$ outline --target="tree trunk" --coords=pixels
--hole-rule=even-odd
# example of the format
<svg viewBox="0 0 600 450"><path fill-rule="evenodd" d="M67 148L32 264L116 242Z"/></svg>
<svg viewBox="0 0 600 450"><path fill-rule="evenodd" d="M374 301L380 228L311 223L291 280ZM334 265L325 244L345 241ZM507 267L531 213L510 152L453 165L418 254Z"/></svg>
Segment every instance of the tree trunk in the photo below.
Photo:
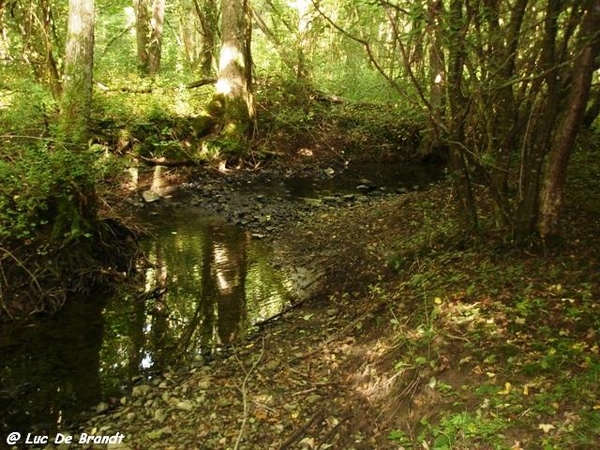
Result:
<svg viewBox="0 0 600 450"><path fill-rule="evenodd" d="M155 76L158 72L160 68L162 49L162 41L164 25L165 4L165 0L154 0L152 9L151 32L148 53L149 59L148 72L150 76Z"/></svg>
<svg viewBox="0 0 600 450"><path fill-rule="evenodd" d="M450 130L450 159L449 163L454 179L454 184L462 211L462 215L467 233L476 232L478 227L478 219L470 177L468 163L464 154L462 145L465 140L465 122L468 112L468 102L462 92L463 71L465 55L463 34L465 27L464 23L465 19L462 14L462 0L452 0L450 6L450 21L448 65L448 95L450 110L450 121L448 129Z"/></svg>
<svg viewBox="0 0 600 450"><path fill-rule="evenodd" d="M61 94L60 76L57 61L54 50L58 44L53 38L56 34L54 28L54 16L50 2L46 0L41 0L35 3L13 2L8 4L7 14L12 18L12 22L23 42L23 49L21 58L29 64L36 79L49 87L54 99L60 100ZM6 41L6 51L10 49L9 39L2 28L3 37ZM0 0L0 7L5 8L4 3Z"/></svg>
<svg viewBox="0 0 600 450"><path fill-rule="evenodd" d="M134 0L133 2L136 18L136 34L137 56L137 61L138 69L142 75L148 75L150 70L149 55L150 23L149 0Z"/></svg>
<svg viewBox="0 0 600 450"><path fill-rule="evenodd" d="M248 0L222 0L222 45L220 54L218 79L216 85L215 101L220 103L223 134L230 150L241 155L248 150L248 140L254 115L253 106L251 79L251 61L250 44L251 22Z"/></svg>
<svg viewBox="0 0 600 450"><path fill-rule="evenodd" d="M561 0L549 0L546 6L544 22L543 46L541 50L540 67L545 73L544 77L540 77L532 83L531 92L536 95L529 109L530 113L528 127L531 131L524 139L519 182L519 189L514 224L514 238L520 242L524 242L535 234L538 220L540 185L542 181L542 173L544 161L550 148L555 127L557 111L561 110L562 94L558 80L558 65L556 51L556 43L558 32L558 17L560 13Z"/></svg>
<svg viewBox="0 0 600 450"><path fill-rule="evenodd" d="M92 95L93 69L94 29L94 0L69 0L69 9L67 38L64 67L64 76L60 116L59 135L64 141L83 145L87 141Z"/></svg>
<svg viewBox="0 0 600 450"><path fill-rule="evenodd" d="M587 128L591 128L593 124L597 118L600 114L600 86L596 85L596 89L594 93L589 95L592 97L591 104L586 110L583 120L583 125Z"/></svg>
<svg viewBox="0 0 600 450"><path fill-rule="evenodd" d="M539 211L538 231L543 240L559 234L559 216L563 199L563 194L569 158L576 139L590 94L590 90L594 69L594 63L600 52L600 36L597 31L600 27L600 0L588 1L588 5L582 28L581 38L583 47L573 66L572 80L566 111L561 121L552 146L547 169L544 178Z"/></svg>
<svg viewBox="0 0 600 450"><path fill-rule="evenodd" d="M215 0L205 0L201 5L198 0L194 0L195 10L201 25L202 45L200 59L200 66L202 75L207 77L212 76L214 72L217 35L217 30L216 25L218 22L218 8Z"/></svg>

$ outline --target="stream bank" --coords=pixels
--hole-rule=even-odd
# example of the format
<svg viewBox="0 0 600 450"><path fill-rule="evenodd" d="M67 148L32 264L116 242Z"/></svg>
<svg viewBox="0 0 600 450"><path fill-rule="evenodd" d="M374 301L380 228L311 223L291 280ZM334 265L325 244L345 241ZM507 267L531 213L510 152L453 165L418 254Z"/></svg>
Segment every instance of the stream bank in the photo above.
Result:
<svg viewBox="0 0 600 450"><path fill-rule="evenodd" d="M333 169L329 166L282 179L277 172L265 171L258 175L242 171L224 175L217 172L202 173L185 184L175 186L160 182L160 191L152 181L149 185L162 193L157 200L145 201L145 187L140 188L139 197L128 197L125 202L131 212L148 230L149 236L141 241L146 258L138 261L135 271L141 276L138 289L127 289L112 296L75 297L56 319L6 325L0 338L0 346L5 364L0 400L6 413L1 423L3 431L51 433L78 425L80 410L101 412L114 408L114 401L145 380L154 380L173 369L178 373L201 367L215 357L220 360L251 331L265 327L275 318L311 298L321 289L325 273L331 269L333 253L316 255L307 253L305 248L286 248L278 243L294 239L287 233L300 223L308 224L340 209L352 210L376 201L425 188L442 173L439 167L372 165L357 172L344 166ZM76 336L77 345L73 345L69 336ZM400 182L394 175L403 174Z"/></svg>
<svg viewBox="0 0 600 450"><path fill-rule="evenodd" d="M566 219L571 226L565 237L569 247L544 256L512 248L491 235L485 246L465 241L456 213L452 189L443 183L427 191L380 197L339 207L321 207L291 223L271 240L276 255L298 265L317 262L327 270L319 293L224 351L219 359L199 361L196 367L174 367L155 377L140 380L130 393L96 406L95 415L71 434L124 435L123 443L107 446L114 449L374 449L423 448L483 449L592 448L600 437L597 380L600 373L597 336L599 311L597 275L600 265L596 249L600 247L597 214L582 198L587 191L579 187L569 191ZM58 448L108 448L90 444Z"/></svg>
<svg viewBox="0 0 600 450"><path fill-rule="evenodd" d="M277 252L300 262L321 261L328 270L320 293L230 349L223 359L211 361L183 373L169 372L162 377L146 381L85 425L80 431L105 434L122 433L127 436L121 449L337 449L351 450L415 448L491 449L592 448L600 437L600 408L597 404L597 380L600 373L596 331L599 325L598 284L593 281L600 268L598 253L600 234L593 210L581 210L581 189L570 191L567 219L577 231L568 233L569 251L557 251L541 259L538 255L509 248L497 241L484 247L464 242L450 187L442 184L428 191L377 199L343 208L320 210L316 216L289 226L273 244ZM550 340L554 344L540 355Z"/></svg>

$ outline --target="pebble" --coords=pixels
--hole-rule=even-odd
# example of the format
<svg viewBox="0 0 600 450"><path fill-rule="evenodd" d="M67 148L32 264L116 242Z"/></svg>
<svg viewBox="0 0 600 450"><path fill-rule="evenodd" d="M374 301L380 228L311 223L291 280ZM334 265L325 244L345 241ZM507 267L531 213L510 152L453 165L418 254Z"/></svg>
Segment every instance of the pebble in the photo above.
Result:
<svg viewBox="0 0 600 450"><path fill-rule="evenodd" d="M176 408L185 411L190 411L194 408L193 407L192 403L186 400L182 401L181 401L176 404Z"/></svg>

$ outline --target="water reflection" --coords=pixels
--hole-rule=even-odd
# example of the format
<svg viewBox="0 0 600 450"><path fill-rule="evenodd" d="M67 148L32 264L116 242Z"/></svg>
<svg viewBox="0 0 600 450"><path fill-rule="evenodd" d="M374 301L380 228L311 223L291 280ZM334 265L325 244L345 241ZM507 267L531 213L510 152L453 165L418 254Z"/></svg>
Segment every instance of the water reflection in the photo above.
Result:
<svg viewBox="0 0 600 450"><path fill-rule="evenodd" d="M150 265L144 268L145 283L143 295L126 295L110 304L106 312L108 327L102 357L107 370L126 370L130 379L142 370L160 370L166 366L212 353L219 346L233 343L245 334L252 324L278 313L289 301L293 286L272 267L270 250L263 242L250 239L249 235L215 217L207 217L202 210L172 210L147 219L153 227L154 237L142 243Z"/></svg>
<svg viewBox="0 0 600 450"><path fill-rule="evenodd" d="M86 299L79 302L69 302L61 313L52 318L24 325L5 323L0 326L0 437L11 431L45 433L50 433L61 427L65 428L76 421L80 412L98 403L101 399L100 360L100 351L104 326L101 302Z"/></svg>
<svg viewBox="0 0 600 450"><path fill-rule="evenodd" d="M139 264L143 277L143 292L131 289L112 298L74 299L57 315L48 319L39 319L26 324L0 324L0 437L11 431L50 433L66 428L78 420L80 413L93 407L101 401L117 401L139 374L149 375L168 366L185 368L201 355L205 356L243 336L253 324L277 313L287 304L294 285L273 268L271 250L265 243L250 239L246 233L198 210L183 209L179 211L167 211L145 218L153 227L154 236L142 242L149 264Z"/></svg>

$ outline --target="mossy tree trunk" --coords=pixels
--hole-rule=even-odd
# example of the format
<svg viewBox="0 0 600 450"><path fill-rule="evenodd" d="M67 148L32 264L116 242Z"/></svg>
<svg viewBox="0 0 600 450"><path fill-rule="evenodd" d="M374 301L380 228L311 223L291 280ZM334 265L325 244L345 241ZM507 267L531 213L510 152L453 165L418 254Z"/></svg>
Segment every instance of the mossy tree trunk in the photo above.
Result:
<svg viewBox="0 0 600 450"><path fill-rule="evenodd" d="M219 10L217 0L206 0L202 2L194 0L194 6L197 17L200 23L201 46L200 53L200 67L202 76L207 77L213 76L216 66L216 59L218 32L218 24Z"/></svg>
<svg viewBox="0 0 600 450"><path fill-rule="evenodd" d="M251 17L250 8L247 0L222 0L222 43L219 61L219 70L214 103L219 103L221 116L222 134L228 150L239 155L247 152L254 114L252 91L251 32Z"/></svg>
<svg viewBox="0 0 600 450"><path fill-rule="evenodd" d="M165 0L154 0L152 8L151 31L148 54L149 60L148 72L150 76L154 76L159 72L162 53L162 45L165 14Z"/></svg>
<svg viewBox="0 0 600 450"><path fill-rule="evenodd" d="M148 75L150 62L149 53L150 25L151 18L149 8L149 0L134 0L133 3L136 19L135 29L136 29L137 66L141 75Z"/></svg>
<svg viewBox="0 0 600 450"><path fill-rule="evenodd" d="M22 53L19 57L28 62L36 79L43 84L48 86L55 100L60 100L61 90L59 64L56 50L60 43L57 37L55 18L63 13L62 6L47 0L41 0L34 2L7 2L0 0L0 27L5 41L4 50L8 55L14 48L14 42L6 31L13 31L21 37L22 43ZM4 13L8 20L4 24Z"/></svg>
<svg viewBox="0 0 600 450"><path fill-rule="evenodd" d="M90 224L95 220L97 208L93 178L89 173L93 169L87 166L88 157L85 151L89 137L89 124L91 109L93 74L94 26L94 0L69 0L69 8L67 38L64 63L63 88L60 106L60 119L58 133L58 142L76 154L71 160L70 170L72 178L55 200L56 206L56 214L53 233L56 238L68 241L86 234L90 231Z"/></svg>
<svg viewBox="0 0 600 450"><path fill-rule="evenodd" d="M133 4L136 17L136 33L137 61L138 69L141 75L155 76L159 72L162 53L162 45L165 14L165 0L134 0Z"/></svg>
<svg viewBox="0 0 600 450"><path fill-rule="evenodd" d="M93 74L94 22L94 0L69 0L69 9L67 39L65 55L59 131L60 137L65 143L84 144L88 139L88 126L91 109Z"/></svg>

